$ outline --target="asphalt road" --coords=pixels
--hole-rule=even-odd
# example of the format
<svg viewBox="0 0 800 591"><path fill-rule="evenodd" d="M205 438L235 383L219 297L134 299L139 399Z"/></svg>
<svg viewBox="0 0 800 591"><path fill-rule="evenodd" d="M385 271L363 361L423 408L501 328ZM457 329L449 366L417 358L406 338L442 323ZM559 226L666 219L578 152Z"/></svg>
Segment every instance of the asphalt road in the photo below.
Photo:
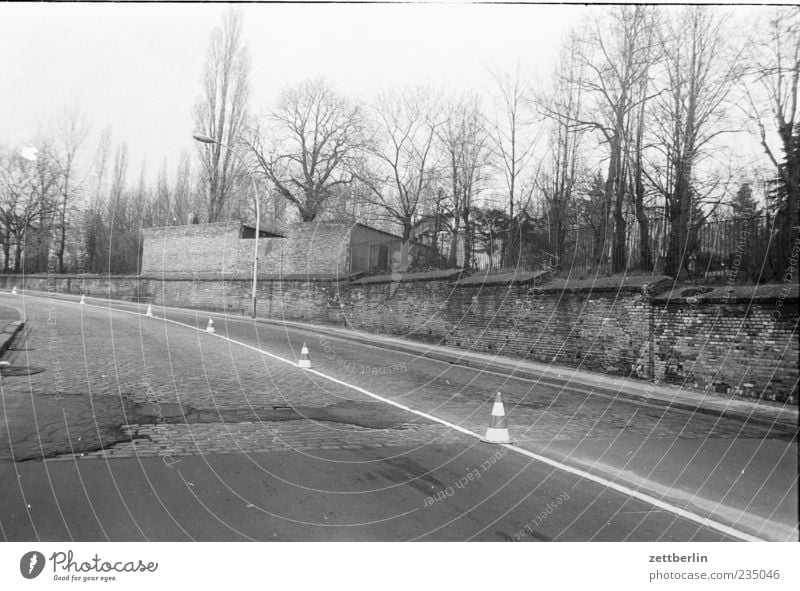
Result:
<svg viewBox="0 0 800 591"><path fill-rule="evenodd" d="M796 441L758 426L553 387L342 340L324 332L311 333L247 320L215 318L216 336L205 333L208 317L185 311L155 309L158 319L143 316L144 307L117 302L80 305L74 300L1 295L0 304L23 306L29 326L17 343L2 378L2 420L0 426L0 534L6 540L278 540L713 541L790 536L796 523ZM482 441L444 423L479 434L486 430L494 392L502 390L514 440L528 455ZM303 341L310 346L313 372L295 367ZM657 505L625 492L629 487L665 501ZM429 414L433 419L400 409L387 400ZM697 522L708 517L725 528Z"/></svg>

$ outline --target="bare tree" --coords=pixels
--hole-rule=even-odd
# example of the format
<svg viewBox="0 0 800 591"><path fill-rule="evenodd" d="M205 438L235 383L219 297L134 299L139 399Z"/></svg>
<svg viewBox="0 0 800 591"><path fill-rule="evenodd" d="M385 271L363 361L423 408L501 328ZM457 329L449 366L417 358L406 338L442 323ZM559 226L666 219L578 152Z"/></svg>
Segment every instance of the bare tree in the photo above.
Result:
<svg viewBox="0 0 800 591"><path fill-rule="evenodd" d="M39 148L38 155L31 158L23 157L19 152L0 148L0 225L2 232L4 263L4 272L9 272L11 257L10 249L14 246L14 272L23 271L23 256L30 230L43 231L42 221L52 214L56 194L57 180L57 170L48 152ZM39 228L34 226L38 220Z"/></svg>
<svg viewBox="0 0 800 591"><path fill-rule="evenodd" d="M212 30L206 61L202 93L195 107L195 122L197 130L219 143L198 145L198 152L208 192L207 215L208 222L214 222L219 220L230 197L235 179L240 173L241 164L225 146L236 146L240 141L247 114L250 61L246 46L242 38L242 17L239 11L230 9L224 13L221 25Z"/></svg>
<svg viewBox="0 0 800 591"><path fill-rule="evenodd" d="M84 116L76 104L64 109L56 125L53 149L53 159L59 169L59 202L57 226L58 242L56 254L59 274L64 272L64 257L68 224L68 209L79 193L84 179L80 179L77 167L77 159L78 153L88 134L88 126Z"/></svg>
<svg viewBox="0 0 800 591"><path fill-rule="evenodd" d="M495 115L491 135L492 141L491 146L495 161L501 170L507 193L509 218L513 219L518 212L524 211L532 196L537 169L532 164L537 135L534 126L534 114L530 110L531 83L520 71L519 64L511 75L496 69L490 70L490 75L494 83L494 107Z"/></svg>
<svg viewBox="0 0 800 591"><path fill-rule="evenodd" d="M776 202L778 232L776 250L776 256L773 261L773 272L777 278L783 275L791 260L791 240L796 239L800 223L798 219L798 207L800 203L800 117L798 99L798 83L800 79L800 7L773 8L766 27L757 29L763 31L751 43L749 50L749 71L743 86L749 105L748 114L757 129L760 142L778 178L779 184ZM796 280L800 264L795 256L793 274ZM766 121L771 118L775 129L768 134ZM775 131L777 135L777 147L774 141Z"/></svg>
<svg viewBox="0 0 800 591"><path fill-rule="evenodd" d="M89 272L97 272L101 267L99 261L100 249L106 236L104 222L104 218L107 196L107 180L111 150L111 129L107 127L102 131L95 153L92 166L93 190L86 210L84 214L84 228L83 247L85 251L85 269Z"/></svg>
<svg viewBox="0 0 800 591"><path fill-rule="evenodd" d="M545 170L536 182L544 201L544 211L550 235L551 264L563 262L566 235L569 225L569 216L574 207L574 193L579 176L580 144L585 131L584 126L576 123L582 119L583 88L573 82L584 78L583 64L575 58L576 37L569 38L563 48L554 78L552 96L538 99L545 113L558 113L556 117L551 118L548 140L548 156L545 160ZM606 215L603 220L605 229Z"/></svg>
<svg viewBox="0 0 800 591"><path fill-rule="evenodd" d="M651 97L636 97L635 90L647 72L651 56L650 39L645 33L651 18L649 13L655 8L639 5L624 5L606 9L599 18L593 20L574 45L575 57L582 66L575 71L580 76L566 80L575 90L580 89L587 107L579 118L549 110L548 114L580 128L599 132L607 150L607 168L604 201L611 210L614 225L611 253L611 264L613 272L620 272L626 268L626 229L625 209L627 188L626 175L627 158L626 153L632 115L641 102Z"/></svg>
<svg viewBox="0 0 800 591"><path fill-rule="evenodd" d="M189 157L186 153L182 153L179 159L178 167L174 181L172 192L173 196L172 207L170 211L170 223L179 225L191 223L192 216L197 213L198 205L197 201L198 197L195 187L197 178L192 169Z"/></svg>
<svg viewBox="0 0 800 591"><path fill-rule="evenodd" d="M451 241L449 259L450 266L455 266L458 247L459 237L463 236L464 269L470 268L472 252L472 221L473 201L482 189L487 175L490 158L490 139L485 118L482 112L480 101L477 96L465 96L450 102L446 110L444 122L437 133L442 153L443 168L446 172L449 184L449 210L452 216L450 225Z"/></svg>
<svg viewBox="0 0 800 591"><path fill-rule="evenodd" d="M677 276L686 261L691 244L691 228L702 221L700 203L728 182L714 174L706 180L700 178L700 164L713 154L715 140L722 134L736 130L727 118L732 106L729 98L739 75L739 56L731 55L723 28L724 18L708 7L684 7L672 20L665 21L660 34L665 53L662 84L666 90L654 99L652 114L654 136L648 176L664 199L670 231L669 246L665 267L666 274Z"/></svg>
<svg viewBox="0 0 800 591"><path fill-rule="evenodd" d="M438 173L435 158L436 129L440 124L437 104L427 88L388 90L377 97L372 114L373 125L372 138L367 150L371 156L369 171L359 172L359 177L369 190L366 200L382 208L394 222L402 227L402 240L400 270L405 270L409 263L409 246L418 212L425 196L431 194L431 189Z"/></svg>
<svg viewBox="0 0 800 591"><path fill-rule="evenodd" d="M663 46L657 38L661 13L653 10L647 14L642 32L644 52L642 57L644 71L634 89L634 100L638 106L633 110L631 125L632 132L629 141L628 157L629 161L627 168L630 180L629 194L631 195L634 213L639 229L639 268L644 271L653 271L654 261L651 246L650 220L646 207L647 194L645 172L645 160L647 117L648 97L657 95L652 86L652 72L663 56Z"/></svg>
<svg viewBox="0 0 800 591"><path fill-rule="evenodd" d="M315 79L284 89L266 125L253 127L248 135L247 143L262 173L275 187L278 193L296 208L302 221L312 221L324 211L325 204L337 187L349 185L354 178L355 159L363 145L363 132L364 119L361 106L340 95L325 80ZM267 142L266 134L271 134L275 141Z"/></svg>

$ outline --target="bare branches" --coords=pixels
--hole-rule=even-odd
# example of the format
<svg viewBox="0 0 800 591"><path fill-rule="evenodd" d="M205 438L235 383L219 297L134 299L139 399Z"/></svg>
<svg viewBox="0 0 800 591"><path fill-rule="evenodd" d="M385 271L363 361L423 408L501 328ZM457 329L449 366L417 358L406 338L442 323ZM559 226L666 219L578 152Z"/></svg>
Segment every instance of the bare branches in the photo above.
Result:
<svg viewBox="0 0 800 591"><path fill-rule="evenodd" d="M209 222L219 221L231 194L231 190L237 176L242 172L238 161L225 146L236 146L240 141L247 113L250 61L246 46L242 37L242 13L230 8L224 15L221 25L211 32L203 81L203 89L195 108L195 129L218 143L198 145L198 153L204 174L208 192L207 213Z"/></svg>
<svg viewBox="0 0 800 591"><path fill-rule="evenodd" d="M386 91L377 95L372 112L371 141L367 147L368 157L364 162L359 178L369 190L368 201L383 208L401 228L404 243L410 239L413 227L424 198L432 194L434 182L438 174L437 155L434 150L437 130L443 123L437 100L429 88L404 88ZM401 264L407 263L407 249L403 248Z"/></svg>
<svg viewBox="0 0 800 591"><path fill-rule="evenodd" d="M361 106L338 93L324 80L316 79L285 89L266 126L253 126L245 142L256 160L259 169L285 199L294 205L303 221L312 221L322 212L335 187L351 183L354 177L353 171L364 143L363 133L364 117ZM271 141L265 139L269 131L274 135Z"/></svg>

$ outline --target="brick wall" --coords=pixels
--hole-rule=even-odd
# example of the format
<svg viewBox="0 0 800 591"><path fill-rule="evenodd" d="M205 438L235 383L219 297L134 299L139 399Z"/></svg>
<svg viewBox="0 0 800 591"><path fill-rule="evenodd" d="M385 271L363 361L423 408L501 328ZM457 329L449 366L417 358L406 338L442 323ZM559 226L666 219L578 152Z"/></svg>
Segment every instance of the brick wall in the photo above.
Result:
<svg viewBox="0 0 800 591"><path fill-rule="evenodd" d="M263 273L304 274L310 275L323 274L333 274L343 276L348 273L348 268L350 237L350 228L348 224L332 223L306 223L292 226L288 229L280 251L274 250L264 259L264 263L259 265Z"/></svg>
<svg viewBox="0 0 800 591"><path fill-rule="evenodd" d="M149 285L147 281L137 276L82 275L76 274L32 274L30 275L0 275L0 289L11 289L15 286L19 289L24 289L44 292L65 293L131 301L146 301L150 299Z"/></svg>
<svg viewBox="0 0 800 591"><path fill-rule="evenodd" d="M142 274L168 274L178 272L240 272L240 241L239 237L241 226L238 222L222 222L218 223L154 228L147 228L143 230Z"/></svg>
<svg viewBox="0 0 800 591"><path fill-rule="evenodd" d="M345 312L349 324L360 329L400 335L483 352L495 353L543 362L563 364L618 374L648 377L650 308L648 297L642 293L643 285L654 282L653 278L630 279L623 285L594 282L571 282L568 286L560 281L545 283L546 273L460 278L456 272L453 276L418 281L414 275L408 275L399 282L383 281L379 278L366 278L352 282L347 289Z"/></svg>
<svg viewBox="0 0 800 591"><path fill-rule="evenodd" d="M334 274L263 276L258 285L258 316L339 325L479 351L627 376L647 378L735 395L798 403L798 287L781 285L709 290L696 295L697 288L681 287L658 294L671 286L668 278L629 278L621 286L616 280L548 281L545 274L518 274L513 276L463 277L456 271L344 280ZM174 274L167 281L157 277L0 276L0 287L61 291L237 313L250 313L251 280L230 275Z"/></svg>
<svg viewBox="0 0 800 591"><path fill-rule="evenodd" d="M253 239L240 239L241 225L237 222L220 222L222 223L144 229L142 275L168 277L178 273L221 273L231 276L246 278L251 276L254 244ZM259 274L347 274L349 261L350 226L338 223L304 223L287 228L284 238L258 238Z"/></svg>
<svg viewBox="0 0 800 591"><path fill-rule="evenodd" d="M258 317L298 320L319 323L339 323L338 295L340 290L340 282L333 276L314 276L299 275L279 278L260 279L257 288L257 313ZM193 278L177 279L150 279L148 286L154 304L210 310L249 315L252 311L252 282L248 279L220 279L198 276Z"/></svg>
<svg viewBox="0 0 800 591"><path fill-rule="evenodd" d="M654 321L653 336L655 377L667 382L687 384L695 388L704 388L712 391L780 401L790 400L797 401L798 391L798 285L780 285L744 286L712 289L682 287L655 297L653 301Z"/></svg>

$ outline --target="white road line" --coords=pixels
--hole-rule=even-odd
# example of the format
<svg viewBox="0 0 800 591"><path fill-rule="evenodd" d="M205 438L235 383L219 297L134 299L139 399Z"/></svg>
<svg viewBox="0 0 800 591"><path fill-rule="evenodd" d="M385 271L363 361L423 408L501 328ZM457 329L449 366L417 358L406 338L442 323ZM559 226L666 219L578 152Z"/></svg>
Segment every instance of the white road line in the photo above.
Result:
<svg viewBox="0 0 800 591"><path fill-rule="evenodd" d="M644 502L724 534L744 541L755 542L767 541L696 514L625 486L537 454L516 446L507 444L498 444L507 449L595 483L620 493ZM153 318L198 331L213 337L217 337L301 369L385 403L443 425L466 435L483 440L481 435L465 428L424 412L416 410L387 398L380 396L360 387L343 381L313 369L304 369L299 367L298 363L220 334L208 334L205 329L166 318ZM101 310L112 310L142 317L142 313L111 307L98 306L93 304L85 304Z"/></svg>

